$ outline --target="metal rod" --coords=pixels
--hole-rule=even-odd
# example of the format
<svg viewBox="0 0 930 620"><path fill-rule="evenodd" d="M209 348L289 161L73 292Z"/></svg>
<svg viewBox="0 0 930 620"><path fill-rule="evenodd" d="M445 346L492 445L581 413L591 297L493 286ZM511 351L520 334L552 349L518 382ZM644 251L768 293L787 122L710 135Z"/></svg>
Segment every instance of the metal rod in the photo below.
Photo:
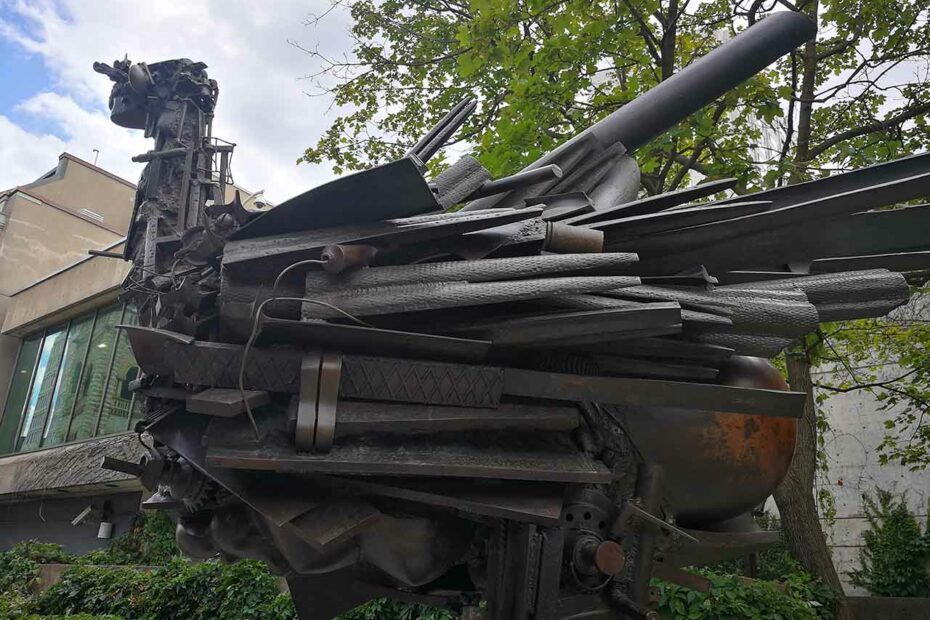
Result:
<svg viewBox="0 0 930 620"><path fill-rule="evenodd" d="M559 179L562 177L562 171L555 163L535 169L524 171L510 176L485 182L482 186L471 195L469 199L479 198L505 192L535 184L544 181Z"/></svg>
<svg viewBox="0 0 930 620"><path fill-rule="evenodd" d="M644 605L648 604L649 598L649 588L652 569L652 557L655 551L657 530L654 526L641 524L635 562L633 570L632 597L635 602ZM638 469L636 483L636 496L641 500L641 506L644 511L657 516L660 510L661 498L661 466L653 463L643 462Z"/></svg>

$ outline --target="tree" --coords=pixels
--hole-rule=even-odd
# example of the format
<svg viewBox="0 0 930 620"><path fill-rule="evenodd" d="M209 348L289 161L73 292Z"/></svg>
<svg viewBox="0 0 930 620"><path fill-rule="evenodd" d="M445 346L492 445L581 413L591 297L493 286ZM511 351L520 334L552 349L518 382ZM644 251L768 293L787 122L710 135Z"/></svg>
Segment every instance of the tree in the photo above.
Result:
<svg viewBox="0 0 930 620"><path fill-rule="evenodd" d="M331 10L348 10L352 17L353 55L338 59L304 46L320 69L308 76L318 93L330 94L346 110L299 160L315 164L330 160L337 171L362 168L397 156L466 93L478 96L482 105L458 138L458 148L472 149L493 174L511 173L718 45L720 35L729 35L775 8L802 11L818 22L819 36L772 68L724 96L636 154L648 194L671 190L704 178L739 177L743 189L793 183L925 149L929 132L924 114L930 106L930 2L887 0L751 0L422 0L335 0ZM839 584L819 524L812 488L819 433L810 371L813 347L793 349L787 363L790 384L810 394L794 464L785 485L776 494L791 551L805 567L838 590Z"/></svg>
<svg viewBox="0 0 930 620"><path fill-rule="evenodd" d="M908 305L883 318L844 322L824 327L824 349L822 360L834 370L831 380L815 384L828 397L835 394L862 391L872 394L878 402L879 409L889 414L884 422L885 436L878 448L879 461L883 464L893 462L915 469L922 469L930 465L930 425L926 418L930 410L930 317L930 291L924 287L917 287ZM924 272L916 281L928 282L928 275Z"/></svg>

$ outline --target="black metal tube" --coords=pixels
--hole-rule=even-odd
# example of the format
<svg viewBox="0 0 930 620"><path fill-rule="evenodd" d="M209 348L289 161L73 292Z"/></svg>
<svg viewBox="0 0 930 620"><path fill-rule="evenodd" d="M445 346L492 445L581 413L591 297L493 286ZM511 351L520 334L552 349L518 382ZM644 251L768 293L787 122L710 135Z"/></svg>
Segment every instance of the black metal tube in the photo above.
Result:
<svg viewBox="0 0 930 620"><path fill-rule="evenodd" d="M630 153L673 127L681 121L759 72L779 58L793 50L816 34L816 25L803 14L786 11L773 14L738 35L592 126L589 130L604 147L620 141Z"/></svg>
<svg viewBox="0 0 930 620"><path fill-rule="evenodd" d="M634 151L754 75L816 34L816 25L805 15L787 11L774 14L762 20L637 98L543 156L524 169L529 170L552 164L558 164L566 175L570 175L590 158L619 143L628 152ZM465 206L463 210L476 210L500 207L518 207L526 196L524 189L475 200ZM581 158L571 156L579 151L585 152Z"/></svg>
<svg viewBox="0 0 930 620"><path fill-rule="evenodd" d="M562 171L556 164L541 167L517 173L510 176L488 181L472 194L471 198L477 198L505 192L531 185L544 181L558 179L562 177Z"/></svg>

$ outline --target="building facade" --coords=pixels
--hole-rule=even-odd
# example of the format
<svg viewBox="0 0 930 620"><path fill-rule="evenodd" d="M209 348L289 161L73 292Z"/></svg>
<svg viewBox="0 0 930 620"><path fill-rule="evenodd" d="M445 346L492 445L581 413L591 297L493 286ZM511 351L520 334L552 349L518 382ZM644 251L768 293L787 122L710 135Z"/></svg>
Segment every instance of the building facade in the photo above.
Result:
<svg viewBox="0 0 930 620"><path fill-rule="evenodd" d="M142 490L135 479L99 468L101 456L108 455L137 460L144 449L131 429L140 410L129 388L138 371L126 338L116 325L135 322L135 311L117 300L129 264L114 258L88 255L88 250L120 251L132 211L135 185L65 152L54 169L35 181L0 193L0 430L0 549L31 537L60 543L79 553L106 544L106 538L97 538L100 522L112 523L117 534L138 510Z"/></svg>

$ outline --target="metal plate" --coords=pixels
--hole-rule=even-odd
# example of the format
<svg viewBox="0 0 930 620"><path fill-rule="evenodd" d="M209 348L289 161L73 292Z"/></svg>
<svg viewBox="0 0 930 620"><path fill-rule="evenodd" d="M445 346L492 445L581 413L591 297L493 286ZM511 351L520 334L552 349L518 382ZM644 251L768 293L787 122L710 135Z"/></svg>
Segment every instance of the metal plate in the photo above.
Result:
<svg viewBox="0 0 930 620"><path fill-rule="evenodd" d="M377 477L355 478L339 477L330 479L337 488L356 490L362 494L399 499L429 505L455 509L465 514L496 518L501 518L544 525L560 525L565 485L553 483L515 482L490 482L452 479L384 478Z"/></svg>
<svg viewBox="0 0 930 620"><path fill-rule="evenodd" d="M338 226L316 228L309 230L288 228L286 233L232 241L228 242L224 248L223 265L229 267L269 260L286 263L303 259L317 258L324 247L336 244L358 244L363 243L377 246L389 244L406 244L452 236L534 218L543 212L541 208L484 212L441 214Z"/></svg>
<svg viewBox="0 0 930 620"><path fill-rule="evenodd" d="M339 225L348 222L362 222L402 217L441 210L434 195L414 162L406 158L333 180L286 201L255 219L235 233L231 239L241 239L278 234L284 232Z"/></svg>
<svg viewBox="0 0 930 620"><path fill-rule="evenodd" d="M696 185L692 187L647 197L639 200L622 204L606 209L601 209L593 213L572 217L564 222L571 224L589 224L595 222L603 222L623 217L629 217L650 214L733 188L737 184L738 180L734 178L728 178Z"/></svg>

